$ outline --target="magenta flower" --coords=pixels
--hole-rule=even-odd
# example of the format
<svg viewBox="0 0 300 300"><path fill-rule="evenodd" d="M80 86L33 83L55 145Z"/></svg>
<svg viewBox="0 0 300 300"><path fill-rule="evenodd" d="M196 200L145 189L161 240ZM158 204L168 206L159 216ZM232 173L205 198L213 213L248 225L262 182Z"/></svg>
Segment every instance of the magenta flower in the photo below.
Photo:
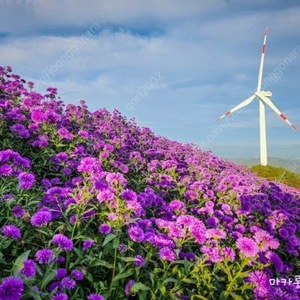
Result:
<svg viewBox="0 0 300 300"><path fill-rule="evenodd" d="M269 283L268 277L260 270L256 270L249 273L248 276L245 281L255 284L256 286L254 289L254 293L256 298L259 299L268 297Z"/></svg>
<svg viewBox="0 0 300 300"><path fill-rule="evenodd" d="M127 182L123 175L120 173L108 173L106 177L106 181L107 181L109 185L114 186L118 186L120 183L123 187L126 186Z"/></svg>
<svg viewBox="0 0 300 300"><path fill-rule="evenodd" d="M40 110L35 109L31 109L31 120L38 124L44 122L45 120L44 116L44 112Z"/></svg>
<svg viewBox="0 0 300 300"><path fill-rule="evenodd" d="M183 202L179 200L174 200L170 202L169 205L170 208L175 211L185 210L185 206L184 202Z"/></svg>
<svg viewBox="0 0 300 300"><path fill-rule="evenodd" d="M167 247L162 247L164 248L161 248L159 252L159 256L161 260L167 260L172 262L176 260L176 255L171 249Z"/></svg>
<svg viewBox="0 0 300 300"><path fill-rule="evenodd" d="M264 230L261 230L261 229L254 233L254 239L259 246L261 251L263 252L268 250L269 249L277 249L279 246L280 245L278 240L270 235L269 233Z"/></svg>
<svg viewBox="0 0 300 300"><path fill-rule="evenodd" d="M61 137L66 139L68 140L72 140L74 136L65 128L60 128L58 131L58 133Z"/></svg>
<svg viewBox="0 0 300 300"><path fill-rule="evenodd" d="M229 247L226 247L222 248L222 257L225 258L227 257L229 260L229 261L233 262L235 259L235 254L234 250Z"/></svg>
<svg viewBox="0 0 300 300"><path fill-rule="evenodd" d="M135 226L130 227L128 231L129 237L134 241L138 242L142 242L144 239L144 233L142 229L138 226L134 225Z"/></svg>
<svg viewBox="0 0 300 300"><path fill-rule="evenodd" d="M224 239L226 238L226 232L223 230L219 228L214 228L212 229L208 229L205 234L206 238Z"/></svg>
<svg viewBox="0 0 300 300"><path fill-rule="evenodd" d="M238 239L236 243L237 247L240 251L245 257L253 257L257 255L259 251L259 248L255 241L253 239L245 237L242 237Z"/></svg>

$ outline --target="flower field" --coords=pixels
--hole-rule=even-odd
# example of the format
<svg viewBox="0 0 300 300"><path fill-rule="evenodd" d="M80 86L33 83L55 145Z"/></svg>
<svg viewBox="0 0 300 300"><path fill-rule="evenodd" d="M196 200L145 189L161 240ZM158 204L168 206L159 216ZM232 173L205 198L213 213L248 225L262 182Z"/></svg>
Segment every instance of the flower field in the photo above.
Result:
<svg viewBox="0 0 300 300"><path fill-rule="evenodd" d="M193 144L181 144L153 134L149 128L139 128L133 120L127 120L116 110L110 114L105 108L91 113L83 101L78 105L64 104L56 94L56 88L48 88L45 95L34 92L34 82L27 82L13 73L10 67L0 69L0 300L29 299L49 299L53 300L78 299L98 300L141 299L216 299L300 299L300 220L300 191L258 178L248 170L203 151Z"/></svg>

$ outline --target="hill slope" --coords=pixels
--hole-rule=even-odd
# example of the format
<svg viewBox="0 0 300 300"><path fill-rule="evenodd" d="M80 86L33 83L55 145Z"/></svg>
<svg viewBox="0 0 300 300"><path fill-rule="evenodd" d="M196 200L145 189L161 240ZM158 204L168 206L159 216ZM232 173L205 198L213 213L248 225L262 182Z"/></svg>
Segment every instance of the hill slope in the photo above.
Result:
<svg viewBox="0 0 300 300"><path fill-rule="evenodd" d="M46 96L33 92L33 83L28 82L29 90L25 86L26 81L11 73L11 68L0 68L0 226L1 230L0 251L0 299L7 299L62 299L86 299L90 300L115 299L264 299L281 293L295 298L300 297L300 292L292 285L271 286L268 280L277 277L296 274L299 267L300 233L299 214L300 210L299 195L296 190L260 179L242 167L221 159L190 144L182 144L154 135L149 128L140 128L132 121L127 121L117 110L110 114L105 108L91 113L82 100L80 106L68 105L57 99L55 88L49 88Z"/></svg>

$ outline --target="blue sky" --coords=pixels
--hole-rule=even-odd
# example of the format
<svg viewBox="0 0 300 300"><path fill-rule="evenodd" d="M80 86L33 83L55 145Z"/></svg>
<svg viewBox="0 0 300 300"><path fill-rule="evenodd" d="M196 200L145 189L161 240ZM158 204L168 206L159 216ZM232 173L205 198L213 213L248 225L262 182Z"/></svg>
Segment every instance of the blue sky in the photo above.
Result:
<svg viewBox="0 0 300 300"><path fill-rule="evenodd" d="M259 0L245 1L205 0L201 1L189 0L126 0L89 0L85 1L73 0L0 0L0 66L10 65L15 73L20 74L24 79L36 81L38 90L43 94L48 86L57 87L59 94L66 103L75 103L84 98L92 111L105 107L111 111L115 108L128 118L135 118L138 125L148 127L157 134L182 142L191 142L222 157L248 157L259 156L258 99L238 113L218 123L214 120L250 96L249 92L256 89L259 64L265 26L269 27L264 70L264 89L273 91L272 101L288 118L295 125L300 129L300 5L298 1ZM294 159L300 157L300 131L294 131L271 110L266 108L268 155Z"/></svg>

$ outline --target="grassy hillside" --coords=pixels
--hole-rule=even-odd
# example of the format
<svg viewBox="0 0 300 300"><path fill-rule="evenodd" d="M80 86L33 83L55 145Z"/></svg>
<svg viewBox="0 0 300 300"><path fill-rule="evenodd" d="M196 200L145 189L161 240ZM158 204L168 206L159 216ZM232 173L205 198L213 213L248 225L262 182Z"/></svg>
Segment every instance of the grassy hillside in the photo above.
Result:
<svg viewBox="0 0 300 300"><path fill-rule="evenodd" d="M264 178L270 181L276 181L281 182L289 186L293 187L300 188L300 176L295 173L294 173L289 170L285 169L282 167L275 167L270 165L264 166L258 165L254 165L256 166L251 167L251 171L255 173L260 177Z"/></svg>

